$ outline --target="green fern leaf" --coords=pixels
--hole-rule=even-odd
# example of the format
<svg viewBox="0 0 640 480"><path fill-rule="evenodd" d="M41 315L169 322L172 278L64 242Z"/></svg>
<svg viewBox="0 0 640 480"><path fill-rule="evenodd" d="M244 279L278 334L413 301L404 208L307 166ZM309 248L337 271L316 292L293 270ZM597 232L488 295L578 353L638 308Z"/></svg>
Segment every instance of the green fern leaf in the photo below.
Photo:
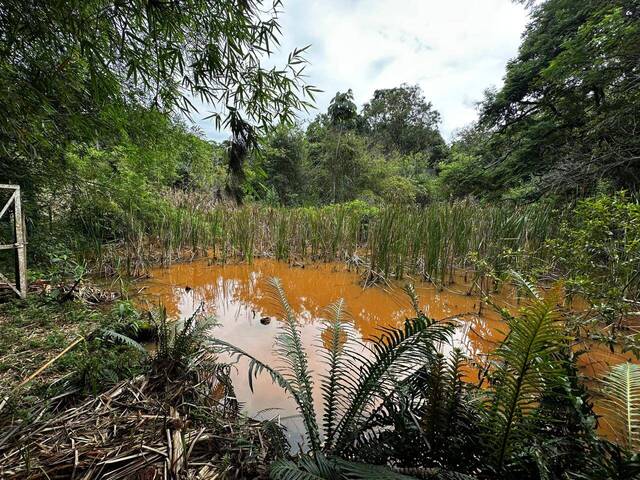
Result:
<svg viewBox="0 0 640 480"><path fill-rule="evenodd" d="M331 449L338 414L340 410L339 399L340 378L339 380L340 367L345 349L344 344L349 338L349 331L345 321L346 316L344 299L341 299L325 309L328 315L326 323L325 331L328 335L328 351L324 356L327 363L328 371L328 375L323 375L322 379L321 388L323 393L324 405L323 424L325 435L325 448Z"/></svg>
<svg viewBox="0 0 640 480"><path fill-rule="evenodd" d="M320 451L321 442L313 400L313 382L311 372L308 367L308 361L306 352L303 347L299 331L299 325L280 282L278 278L271 278L268 283L273 297L277 302L281 310L280 314L283 321L281 330L276 339L275 350L287 368L283 373L297 394L296 400L305 424L309 441L313 451Z"/></svg>
<svg viewBox="0 0 640 480"><path fill-rule="evenodd" d="M280 459L272 462L270 469L270 478L273 480L326 480L326 477L314 474L304 470L298 465L292 461L288 460Z"/></svg>
<svg viewBox="0 0 640 480"><path fill-rule="evenodd" d="M526 436L526 421L538 405L544 393L549 391L562 380L563 369L554 356L564 343L565 339L558 312L553 300L534 300L532 304L521 309L519 316L506 319L511 331L508 336L493 354L498 366L491 376L493 388L489 396L490 400L488 422L489 442L493 447L493 456L498 472L502 471L505 462L516 444Z"/></svg>
<svg viewBox="0 0 640 480"><path fill-rule="evenodd" d="M340 368L341 382L341 391L344 399L345 413L336 427L335 433L336 439L334 448L339 451L349 447L368 427L371 410L375 405L379 405L395 391L399 380L412 374L436 356L438 346L449 341L453 328L451 324L434 321L422 316L412 319L407 319L403 329L381 328L382 333L368 349L368 355L357 355L350 350L347 356L350 361Z"/></svg>
<svg viewBox="0 0 640 480"><path fill-rule="evenodd" d="M144 355L148 355L147 350L139 343L127 336L114 331L109 329L105 329L101 331L102 338L108 338L118 343L121 343L125 345L138 350L144 354Z"/></svg>
<svg viewBox="0 0 640 480"><path fill-rule="evenodd" d="M640 447L640 366L628 362L614 366L602 380L603 386L602 392L604 396L603 405L609 415L612 425L621 438L624 446L631 451L637 451Z"/></svg>

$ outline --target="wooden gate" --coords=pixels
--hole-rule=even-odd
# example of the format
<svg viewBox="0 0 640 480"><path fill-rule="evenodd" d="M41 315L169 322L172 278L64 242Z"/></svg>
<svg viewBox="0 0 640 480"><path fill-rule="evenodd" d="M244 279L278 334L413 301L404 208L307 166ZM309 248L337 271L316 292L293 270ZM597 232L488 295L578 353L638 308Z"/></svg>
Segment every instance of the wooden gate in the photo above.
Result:
<svg viewBox="0 0 640 480"><path fill-rule="evenodd" d="M0 184L0 190L9 190L11 195L0 211L0 220L6 215L12 215L12 223L13 243L7 244L0 244L0 250L13 250L15 259L15 284L10 281L6 276L0 273L0 288L7 287L14 291L21 298L26 298L27 290L26 236L26 232L21 205L20 187L17 185L12 185Z"/></svg>

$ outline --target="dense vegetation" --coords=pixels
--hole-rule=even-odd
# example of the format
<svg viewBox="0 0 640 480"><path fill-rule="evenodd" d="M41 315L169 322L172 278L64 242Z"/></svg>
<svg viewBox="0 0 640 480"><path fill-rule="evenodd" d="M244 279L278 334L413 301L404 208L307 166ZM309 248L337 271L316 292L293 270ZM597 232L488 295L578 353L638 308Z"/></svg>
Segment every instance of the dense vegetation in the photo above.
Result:
<svg viewBox="0 0 640 480"><path fill-rule="evenodd" d="M406 83L377 91L359 108L351 90L336 93L326 110L303 122L296 112L311 109L317 89L302 76L305 48L292 51L284 65L271 68L268 56L278 46L280 1L234 0L145 1L0 0L0 183L20 184L25 204L31 275L42 296L0 307L0 370L8 379L0 401L8 439L17 434L31 449L43 443L30 428L110 386L136 399L138 384L126 380L142 373L154 381L141 386L159 416L178 410L187 424L220 434L219 417L238 425L209 404L214 390L198 391L206 369L218 369L208 356L214 346L251 359L250 377L265 370L296 401L305 424L309 451L297 456L262 444L262 425L247 443L232 439L242 463L259 442L273 477L290 479L345 478L639 478L640 368L628 363L614 367L605 379L585 379L576 365L583 348L595 341L639 355L640 340L632 329L640 307L640 131L640 3L636 0L551 0L525 3L531 16L517 56L508 63L502 87L488 90L478 106L480 118L445 141L439 129L441 116L419 86ZM426 318L409 287L416 313L401 330L384 330L376 343L355 345L342 302L327 311L328 376L316 380L308 369L296 319L277 280L273 292L283 306L283 331L276 344L287 368L279 370L220 340L208 346L192 323L179 331L163 315L141 314L125 300L106 310L79 305L89 273L108 277L124 297L127 278L143 275L150 265L207 256L213 261L248 261L264 256L283 261L341 261L361 273L365 287L411 277L444 288L464 274L470 289L492 306L491 294L507 281L531 298L515 316L500 310L510 333L492 354L476 386L461 381L466 359L461 351L442 357L436 348L450 342L453 326ZM33 386L17 359L31 350L30 370L62 346L71 331L80 345L48 371L60 374ZM228 142L213 142L189 123L196 99L216 108L209 121L230 134ZM616 442L598 438L593 402L598 401L615 417ZM158 351L152 360L132 339L149 326L158 336ZM28 450L3 442L0 451L20 461L15 470L32 475ZM202 458L220 463L228 474L246 475L249 470L205 449ZM325 403L321 423L312 398L312 382L321 381ZM0 272L8 271L12 259L2 250ZM558 297L538 293L537 286L562 290ZM270 438L282 441L282 431L270 424ZM267 474L251 457L251 475ZM7 215L0 224L2 244L8 235ZM44 398L52 400L45 410L34 410ZM572 312L573 297L586 307Z"/></svg>

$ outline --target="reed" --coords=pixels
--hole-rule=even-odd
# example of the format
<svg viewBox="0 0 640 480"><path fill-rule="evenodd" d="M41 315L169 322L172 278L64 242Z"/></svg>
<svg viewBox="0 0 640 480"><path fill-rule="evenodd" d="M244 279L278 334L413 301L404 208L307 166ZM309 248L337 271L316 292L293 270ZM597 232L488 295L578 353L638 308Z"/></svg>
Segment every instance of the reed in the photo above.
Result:
<svg viewBox="0 0 640 480"><path fill-rule="evenodd" d="M544 261L548 254L545 250L546 240L554 234L556 222L548 207L538 205L521 207L502 205L489 205L468 200L434 204L424 207L387 206L379 209L357 202L319 207L277 208L258 205L247 205L239 208L216 204L204 204L183 199L177 204L167 204L156 212L127 212L118 226L119 232L110 239L99 227L88 230L89 248L98 271L106 274L124 270L128 275L140 275L153 263L169 264L175 261L205 256L221 262L236 260L251 262L255 257L268 257L283 261L344 261L354 257L363 258L367 266L366 283L383 279L417 276L439 285L450 284L461 271L499 277L510 270L527 271Z"/></svg>
<svg viewBox="0 0 640 480"><path fill-rule="evenodd" d="M443 285L454 281L457 272L473 270L480 267L491 270L494 276L500 277L511 269L528 270L548 254L545 250L546 239L554 233L549 208L537 206L526 207L492 206L466 201L435 204L423 209L389 206L381 211L371 225L371 237L365 246L370 268L377 278L401 278L407 274L418 275L427 280Z"/></svg>

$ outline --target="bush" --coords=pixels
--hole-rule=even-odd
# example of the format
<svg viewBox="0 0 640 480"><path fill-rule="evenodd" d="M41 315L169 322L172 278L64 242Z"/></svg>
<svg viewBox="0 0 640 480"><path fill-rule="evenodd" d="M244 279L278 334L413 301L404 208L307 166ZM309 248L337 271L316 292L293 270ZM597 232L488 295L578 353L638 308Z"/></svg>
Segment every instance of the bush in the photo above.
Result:
<svg viewBox="0 0 640 480"><path fill-rule="evenodd" d="M563 223L558 238L550 242L549 246L555 254L555 259L567 276L566 286L569 292L579 294L598 310L602 317L610 323L620 320L637 300L640 294L640 206L636 200L623 191L611 196L603 195L579 201L573 212L573 216Z"/></svg>

